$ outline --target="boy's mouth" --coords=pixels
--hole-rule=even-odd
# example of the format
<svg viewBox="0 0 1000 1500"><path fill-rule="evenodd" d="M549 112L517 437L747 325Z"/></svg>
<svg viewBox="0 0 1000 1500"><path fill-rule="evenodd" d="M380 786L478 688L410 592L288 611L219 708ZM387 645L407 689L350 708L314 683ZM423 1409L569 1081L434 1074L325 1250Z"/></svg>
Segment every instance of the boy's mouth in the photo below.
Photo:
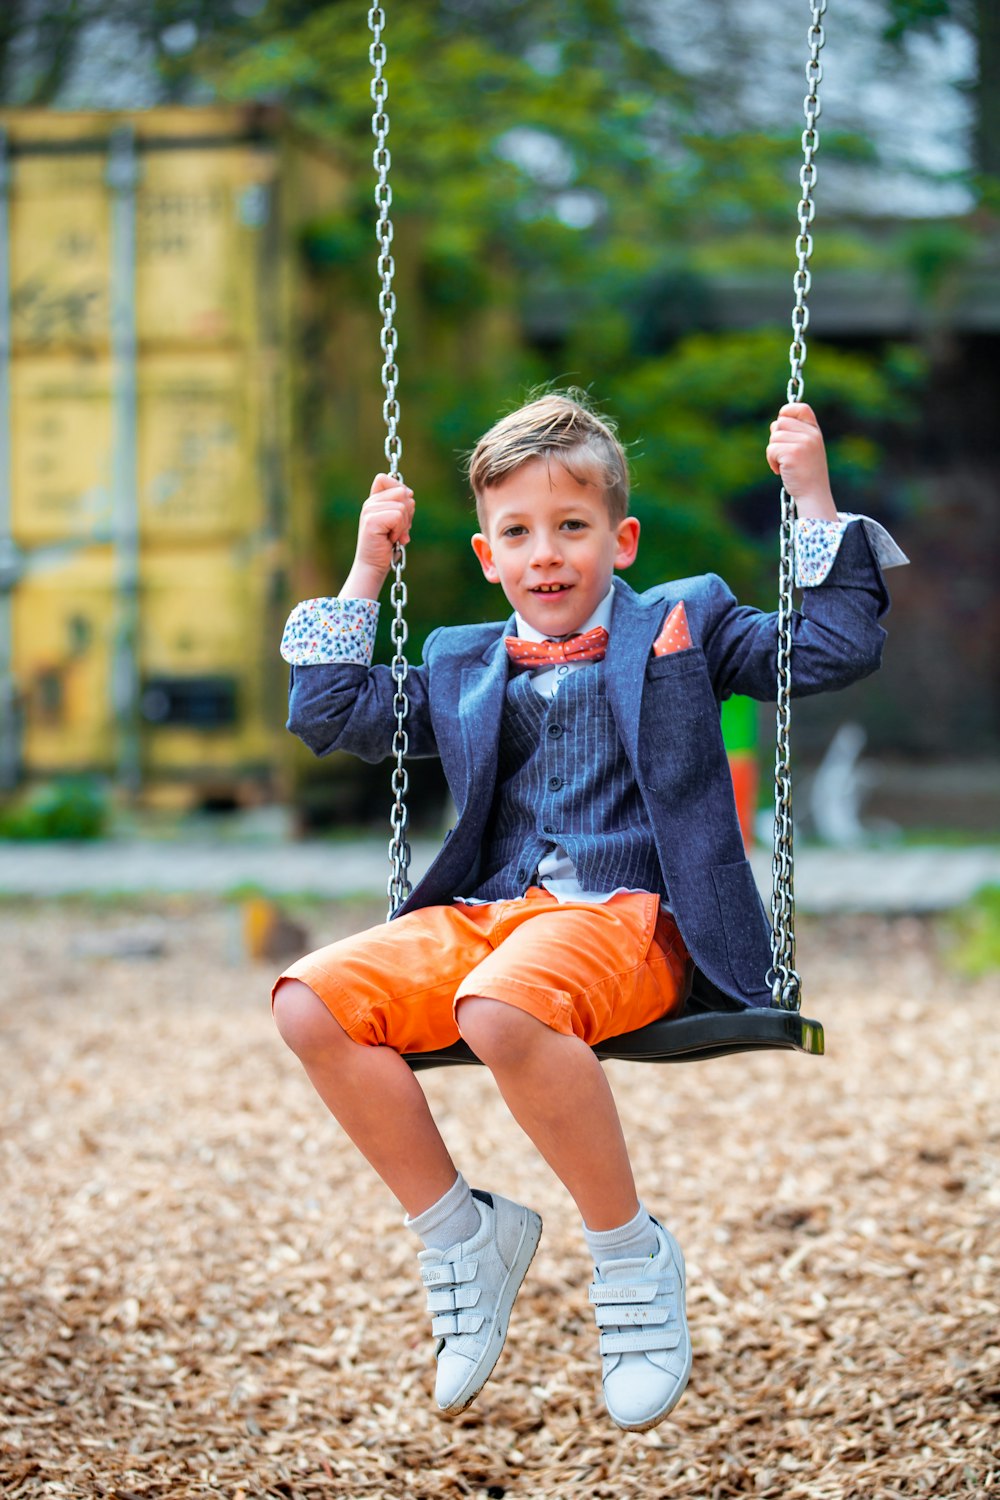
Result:
<svg viewBox="0 0 1000 1500"><path fill-rule="evenodd" d="M537 594L554 594L567 591L570 586L566 584L557 583L545 584L540 584L531 588L530 592Z"/></svg>

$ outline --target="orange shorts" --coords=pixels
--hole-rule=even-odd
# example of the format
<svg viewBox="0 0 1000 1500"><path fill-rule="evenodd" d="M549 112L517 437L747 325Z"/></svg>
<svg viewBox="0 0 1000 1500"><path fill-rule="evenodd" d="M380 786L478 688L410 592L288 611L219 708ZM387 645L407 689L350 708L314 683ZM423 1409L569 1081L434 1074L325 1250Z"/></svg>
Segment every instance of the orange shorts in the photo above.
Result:
<svg viewBox="0 0 1000 1500"><path fill-rule="evenodd" d="M459 999L476 996L495 999L527 1012L559 1032L580 1037L589 1044L639 1027L683 1006L690 986L691 962L672 917L661 912L656 894L621 892L603 903L561 902L539 887L530 887L523 898L486 904L427 907L317 950L296 961L275 981L271 998L284 978L300 980L313 990L355 1042L388 1046L403 1054L445 1048L460 1037L454 1014Z"/></svg>

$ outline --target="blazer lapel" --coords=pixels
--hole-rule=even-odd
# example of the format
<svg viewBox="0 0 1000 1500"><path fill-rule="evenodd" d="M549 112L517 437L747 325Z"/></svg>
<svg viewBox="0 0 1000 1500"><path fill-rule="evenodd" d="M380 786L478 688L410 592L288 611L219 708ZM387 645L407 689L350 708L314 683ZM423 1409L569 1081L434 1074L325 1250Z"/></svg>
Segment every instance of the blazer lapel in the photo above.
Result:
<svg viewBox="0 0 1000 1500"><path fill-rule="evenodd" d="M504 643L504 637L515 632L515 622L512 616L494 643L490 645L479 660L462 669L460 722L467 772L466 805L482 807L484 820L490 806L495 782L503 710L509 671L509 660Z"/></svg>
<svg viewBox="0 0 1000 1500"><path fill-rule="evenodd" d="M639 728L639 710L648 659L663 619L665 600L640 598L623 579L615 577L615 595L606 662L605 682L609 701L621 738L632 762L636 763Z"/></svg>

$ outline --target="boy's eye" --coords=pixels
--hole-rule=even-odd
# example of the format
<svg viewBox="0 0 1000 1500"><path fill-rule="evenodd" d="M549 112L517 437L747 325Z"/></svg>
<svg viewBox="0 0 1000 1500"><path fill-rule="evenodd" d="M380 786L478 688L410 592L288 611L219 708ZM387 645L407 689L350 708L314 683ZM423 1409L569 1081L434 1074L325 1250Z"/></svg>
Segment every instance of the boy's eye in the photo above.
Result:
<svg viewBox="0 0 1000 1500"><path fill-rule="evenodd" d="M577 530L586 529L586 522L578 519L568 519L562 523L564 529Z"/></svg>
<svg viewBox="0 0 1000 1500"><path fill-rule="evenodd" d="M515 524L505 528L502 532L503 537L515 537L526 533L526 527L520 524Z"/></svg>

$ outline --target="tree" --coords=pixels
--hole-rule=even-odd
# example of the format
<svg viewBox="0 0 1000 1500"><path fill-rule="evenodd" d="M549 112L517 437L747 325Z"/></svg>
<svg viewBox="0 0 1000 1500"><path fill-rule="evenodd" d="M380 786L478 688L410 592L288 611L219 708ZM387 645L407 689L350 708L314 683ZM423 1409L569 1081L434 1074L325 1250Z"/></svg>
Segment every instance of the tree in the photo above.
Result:
<svg viewBox="0 0 1000 1500"><path fill-rule="evenodd" d="M496 612L497 601L476 588L462 563L469 527L467 489L456 473L455 456L534 381L575 379L621 416L636 468L636 506L647 532L636 581L707 567L723 570L743 593L766 599L773 590L774 485L763 461L763 435L787 381L786 327L739 334L719 332L712 315L712 279L728 266L783 268L791 281L789 246L800 130L704 133L694 90L641 32L621 3L441 3L407 0L388 30L396 259L406 295L401 295L404 434L430 435L432 452L421 452L424 524L437 545L411 552L413 613L420 629L447 615ZM344 157L356 186L349 208L312 227L304 247L317 275L327 278L329 316L348 300L375 304L368 40L358 7L330 4L269 12L252 47L233 37L210 49L208 64L219 92L228 97L279 99ZM864 431L898 409L899 386L914 373L902 358L885 362L813 349L808 374L833 423L862 428L831 446L842 487L862 488L877 466L877 447ZM370 455L358 462L346 433L327 432L327 516L337 557L348 556L359 497L367 485ZM828 229L822 253L827 264L858 259L857 240ZM509 337L487 336L500 318Z"/></svg>
<svg viewBox="0 0 1000 1500"><path fill-rule="evenodd" d="M4 0L0 10L0 104L43 107L60 101L87 47L88 39L101 27L129 42L136 61L136 106L151 102L148 93L139 92L138 79L150 59L153 72L147 84L164 103L185 99L196 76L189 56L198 37L222 36L245 27L248 16L266 0L154 0L136 6L133 0Z"/></svg>

